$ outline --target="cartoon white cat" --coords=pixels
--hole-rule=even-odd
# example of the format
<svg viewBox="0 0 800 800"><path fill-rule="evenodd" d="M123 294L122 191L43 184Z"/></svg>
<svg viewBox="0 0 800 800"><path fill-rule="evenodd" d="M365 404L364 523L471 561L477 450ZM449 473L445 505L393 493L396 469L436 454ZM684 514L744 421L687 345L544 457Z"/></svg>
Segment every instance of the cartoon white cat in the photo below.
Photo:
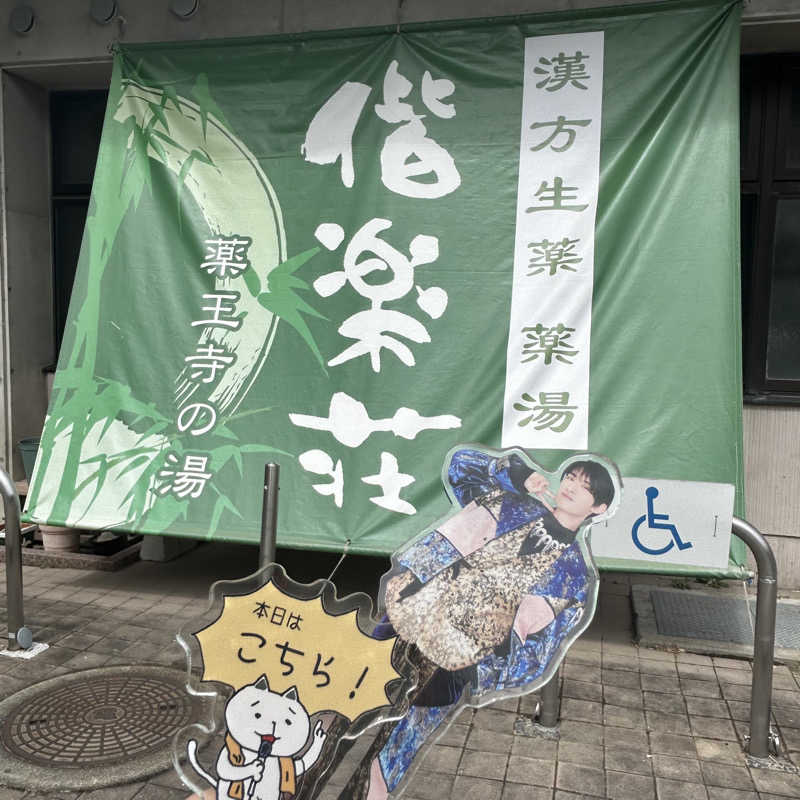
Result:
<svg viewBox="0 0 800 800"><path fill-rule="evenodd" d="M292 687L282 694L270 691L266 676L262 675L255 683L244 686L231 697L226 706L225 715L227 730L225 745L219 752L216 768L218 778L217 782L199 765L196 755L197 743L193 739L188 745L189 759L196 772L216 787L216 800L279 800L282 791L292 796L296 793L296 778L309 769L319 758L326 736L320 720L314 728L311 746L301 758L293 757L302 750L308 740L310 725L309 715L299 700L296 688Z"/></svg>

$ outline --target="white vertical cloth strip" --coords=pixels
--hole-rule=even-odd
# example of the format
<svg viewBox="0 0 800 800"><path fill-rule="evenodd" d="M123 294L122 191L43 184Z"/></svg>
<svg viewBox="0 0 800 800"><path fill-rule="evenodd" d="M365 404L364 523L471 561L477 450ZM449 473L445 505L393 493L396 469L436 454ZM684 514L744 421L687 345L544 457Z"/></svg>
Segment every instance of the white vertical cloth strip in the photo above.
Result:
<svg viewBox="0 0 800 800"><path fill-rule="evenodd" d="M602 105L604 32L526 38L514 261L503 416L502 446L587 450L588 446L591 323L594 262L594 235L598 193Z"/></svg>

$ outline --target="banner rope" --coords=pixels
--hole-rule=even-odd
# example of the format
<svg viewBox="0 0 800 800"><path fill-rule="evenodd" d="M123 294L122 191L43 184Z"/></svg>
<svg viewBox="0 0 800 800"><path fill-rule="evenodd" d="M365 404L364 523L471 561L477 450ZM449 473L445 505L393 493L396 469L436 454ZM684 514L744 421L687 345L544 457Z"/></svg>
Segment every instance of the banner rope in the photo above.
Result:
<svg viewBox="0 0 800 800"><path fill-rule="evenodd" d="M326 581L330 582L333 576L339 568L347 555L351 541L348 537L345 542L344 548L341 556L328 577Z"/></svg>

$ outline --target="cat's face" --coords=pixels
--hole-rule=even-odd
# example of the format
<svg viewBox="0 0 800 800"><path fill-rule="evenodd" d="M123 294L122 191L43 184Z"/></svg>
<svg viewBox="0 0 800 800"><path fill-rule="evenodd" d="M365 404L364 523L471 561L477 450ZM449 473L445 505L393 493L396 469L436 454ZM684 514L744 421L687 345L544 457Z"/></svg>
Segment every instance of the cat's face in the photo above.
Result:
<svg viewBox="0 0 800 800"><path fill-rule="evenodd" d="M258 751L265 740L270 746L269 756L293 756L303 747L308 737L310 726L309 716L297 696L297 691L293 687L282 694L271 692L266 679L263 675L255 684L246 685L232 696L226 707L225 716L229 732L238 743L249 750Z"/></svg>

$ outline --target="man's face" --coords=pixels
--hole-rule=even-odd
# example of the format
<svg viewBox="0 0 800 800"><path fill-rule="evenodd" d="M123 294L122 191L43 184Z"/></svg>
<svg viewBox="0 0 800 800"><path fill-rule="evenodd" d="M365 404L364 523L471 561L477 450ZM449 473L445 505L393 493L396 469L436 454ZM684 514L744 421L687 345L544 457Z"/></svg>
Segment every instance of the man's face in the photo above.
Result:
<svg viewBox="0 0 800 800"><path fill-rule="evenodd" d="M589 479L582 470L566 473L562 480L555 498L555 507L560 509L582 520L592 514L602 513L608 507L604 504L597 504L591 492Z"/></svg>

